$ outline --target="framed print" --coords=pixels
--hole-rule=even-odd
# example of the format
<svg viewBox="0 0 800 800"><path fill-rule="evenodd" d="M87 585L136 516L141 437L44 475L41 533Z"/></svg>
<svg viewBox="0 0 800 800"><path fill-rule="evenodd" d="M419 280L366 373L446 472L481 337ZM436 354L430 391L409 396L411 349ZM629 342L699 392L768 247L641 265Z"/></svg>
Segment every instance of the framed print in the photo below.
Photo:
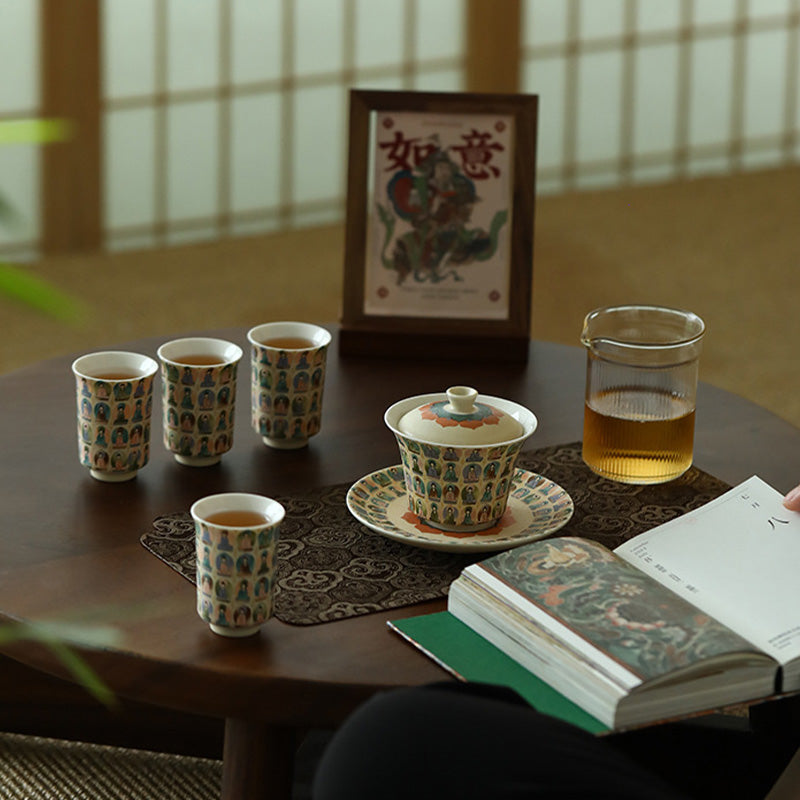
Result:
<svg viewBox="0 0 800 800"><path fill-rule="evenodd" d="M393 356L526 360L530 333L537 112L537 96L351 90L350 97L348 179L344 290L340 347L344 354L382 354Z"/></svg>

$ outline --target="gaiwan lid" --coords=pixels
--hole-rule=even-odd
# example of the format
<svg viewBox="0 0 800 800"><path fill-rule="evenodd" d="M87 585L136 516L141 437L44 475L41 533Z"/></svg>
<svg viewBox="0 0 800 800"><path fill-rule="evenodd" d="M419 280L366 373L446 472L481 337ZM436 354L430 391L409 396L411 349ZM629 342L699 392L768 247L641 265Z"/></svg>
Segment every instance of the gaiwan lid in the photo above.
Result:
<svg viewBox="0 0 800 800"><path fill-rule="evenodd" d="M427 402L405 413L398 421L396 426L400 433L434 444L474 445L487 445L505 442L521 437L526 432L523 424L509 414L494 406L477 401L478 393L473 387L456 386L446 389L447 399Z"/></svg>

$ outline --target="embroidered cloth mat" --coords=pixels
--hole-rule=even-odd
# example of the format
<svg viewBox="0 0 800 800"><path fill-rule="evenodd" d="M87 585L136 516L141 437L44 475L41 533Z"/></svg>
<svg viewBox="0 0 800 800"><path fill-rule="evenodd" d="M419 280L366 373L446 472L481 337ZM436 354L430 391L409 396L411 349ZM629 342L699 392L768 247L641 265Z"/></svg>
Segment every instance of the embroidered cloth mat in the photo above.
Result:
<svg viewBox="0 0 800 800"><path fill-rule="evenodd" d="M456 553L427 550L387 538L368 529L351 515L344 500L351 483L318 488L303 494L276 498L286 509L277 552L278 563L274 615L284 622L300 625L315 624L413 604L445 596L449 585L466 565L489 555L481 553ZM576 506L572 518L556 535L580 536L598 541L611 549L639 533L707 503L728 489L729 485L694 467L677 479L665 484L637 486L612 482L593 474L582 461L580 441L520 454L517 466L541 474L567 490ZM194 525L187 511L158 516L141 538L143 546L194 584L195 577Z"/></svg>

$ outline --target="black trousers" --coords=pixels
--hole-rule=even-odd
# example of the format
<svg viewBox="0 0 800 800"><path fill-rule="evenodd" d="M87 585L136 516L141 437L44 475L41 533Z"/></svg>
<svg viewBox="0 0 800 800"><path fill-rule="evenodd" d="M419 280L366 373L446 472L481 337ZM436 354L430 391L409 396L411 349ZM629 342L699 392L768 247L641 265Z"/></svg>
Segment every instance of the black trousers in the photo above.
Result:
<svg viewBox="0 0 800 800"><path fill-rule="evenodd" d="M663 725L622 734L597 737L534 710L512 690L488 685L449 682L379 694L359 708L333 736L318 766L314 782L314 800L424 800L429 797L438 800L519 800L530 798L598 798L664 800L716 797L762 799L783 767L759 748L751 732L702 722Z"/></svg>

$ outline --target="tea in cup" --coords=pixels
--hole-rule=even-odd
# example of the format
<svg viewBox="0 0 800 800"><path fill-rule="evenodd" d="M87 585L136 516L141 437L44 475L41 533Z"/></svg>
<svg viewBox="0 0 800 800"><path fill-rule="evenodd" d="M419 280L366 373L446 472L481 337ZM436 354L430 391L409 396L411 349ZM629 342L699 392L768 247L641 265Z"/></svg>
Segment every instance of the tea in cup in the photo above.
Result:
<svg viewBox="0 0 800 800"><path fill-rule="evenodd" d="M81 356L72 363L72 371L76 379L79 458L82 464L89 468L92 478L106 482L119 482L133 479L149 458L153 381L159 365L148 356L126 351L102 351Z"/></svg>
<svg viewBox="0 0 800 800"><path fill-rule="evenodd" d="M244 493L224 493L203 497L191 506L190 512L194 522L197 566L197 611L201 618L208 623L212 631L222 636L241 637L255 634L273 614L277 540L285 512L282 505L274 500L260 495Z"/></svg>
<svg viewBox="0 0 800 800"><path fill-rule="evenodd" d="M160 346L157 353L161 364L163 399L163 438L165 446L179 463L190 466L208 466L218 463L233 444L237 368L243 352L239 346L224 340L206 337L193 337L173 340Z"/></svg>
<svg viewBox="0 0 800 800"><path fill-rule="evenodd" d="M299 322L273 322L254 327L248 333L251 350L251 399L252 425L268 446L280 449L296 449L306 446L310 437L319 432L321 425L322 405L327 353L331 338L330 332L320 326Z"/></svg>

